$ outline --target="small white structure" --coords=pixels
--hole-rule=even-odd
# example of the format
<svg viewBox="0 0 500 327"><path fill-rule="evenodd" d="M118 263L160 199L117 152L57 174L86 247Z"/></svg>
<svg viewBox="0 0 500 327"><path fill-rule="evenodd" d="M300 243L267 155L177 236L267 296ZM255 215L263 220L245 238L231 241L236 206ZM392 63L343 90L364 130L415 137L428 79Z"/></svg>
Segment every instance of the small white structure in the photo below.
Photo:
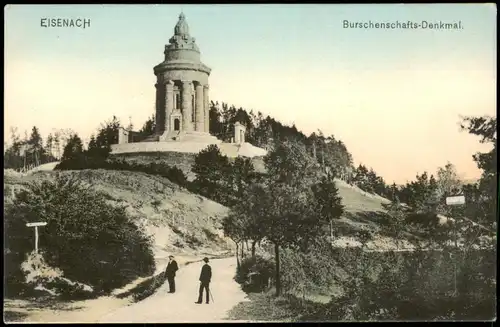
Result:
<svg viewBox="0 0 500 327"><path fill-rule="evenodd" d="M234 139L236 144L241 144L245 143L245 137L246 127L242 124L240 122L236 122L234 126L234 134L235 132Z"/></svg>
<svg viewBox="0 0 500 327"><path fill-rule="evenodd" d="M120 127L119 130L118 140L118 144L124 144L129 143L129 131L125 129L122 127Z"/></svg>

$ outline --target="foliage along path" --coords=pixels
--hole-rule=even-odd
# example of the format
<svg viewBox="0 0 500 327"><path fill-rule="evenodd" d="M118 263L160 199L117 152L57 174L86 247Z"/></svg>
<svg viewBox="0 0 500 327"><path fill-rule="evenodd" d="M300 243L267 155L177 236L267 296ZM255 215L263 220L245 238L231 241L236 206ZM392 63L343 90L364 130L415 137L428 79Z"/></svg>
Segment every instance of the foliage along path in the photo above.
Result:
<svg viewBox="0 0 500 327"><path fill-rule="evenodd" d="M180 268L177 272L176 281L176 293L168 294L168 281L161 286L156 293L144 300L114 311L101 318L98 322L113 323L117 322L128 323L152 323L195 322L234 322L234 320L224 320L231 309L240 302L247 301L246 295L241 289L240 285L234 281L236 258L212 259L210 263L212 270L212 280L210 287L214 302L211 298L210 304L205 304L205 293L203 299L203 304L195 304L198 297L199 282L198 280L203 262L196 262Z"/></svg>

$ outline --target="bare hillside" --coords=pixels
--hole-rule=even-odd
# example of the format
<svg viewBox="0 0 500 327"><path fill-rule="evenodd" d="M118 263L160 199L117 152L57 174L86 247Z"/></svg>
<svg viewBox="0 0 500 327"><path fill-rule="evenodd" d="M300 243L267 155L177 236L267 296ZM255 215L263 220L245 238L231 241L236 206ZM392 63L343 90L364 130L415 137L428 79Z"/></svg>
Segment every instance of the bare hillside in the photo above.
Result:
<svg viewBox="0 0 500 327"><path fill-rule="evenodd" d="M389 200L377 195L366 192L337 178L336 183L345 208L345 213L341 219L336 222L336 228L341 236L337 241L337 246L356 246L360 244L353 237L356 232L362 229L374 231L377 234L383 234L383 228L388 218L384 205L389 204ZM145 152L143 153L134 153L113 155L114 158L121 159L133 164L147 165L153 162L166 164L171 166L175 166L183 171L190 181L196 176L191 172L191 168L194 163L195 154L188 153L166 152ZM379 235L375 244L369 246L371 247L387 249L396 247L395 242L389 238ZM265 172L265 166L262 157L254 157L252 160L255 170L259 172Z"/></svg>
<svg viewBox="0 0 500 327"><path fill-rule="evenodd" d="M228 208L205 198L191 193L164 178L137 172L98 170L87 170L83 171L67 171L62 173L73 175L94 186L108 195L111 202L127 205L129 212L155 236L157 257L164 257L166 252L189 253L193 251L209 251L208 247L212 247L217 251L233 244L228 241L221 242L222 233L219 229L220 218L227 213ZM395 241L384 235L384 228L389 218L384 205L391 204L388 199L364 191L337 178L336 182L346 212L335 224L336 231L340 234L335 243L340 247L361 245L355 238L355 233L360 230L370 230L377 234L376 240L368 244L370 248L385 250L395 248ZM132 163L146 164L160 161L179 168L186 173L190 172L194 159L194 154L174 153L141 153L137 154L125 154L116 156ZM4 191L12 197L12 189L18 188L27 181L45 178L52 178L56 172L40 172L24 175L13 173L4 173L5 180ZM257 171L263 171L262 158L254 158L253 161ZM190 179L194 177L191 172Z"/></svg>

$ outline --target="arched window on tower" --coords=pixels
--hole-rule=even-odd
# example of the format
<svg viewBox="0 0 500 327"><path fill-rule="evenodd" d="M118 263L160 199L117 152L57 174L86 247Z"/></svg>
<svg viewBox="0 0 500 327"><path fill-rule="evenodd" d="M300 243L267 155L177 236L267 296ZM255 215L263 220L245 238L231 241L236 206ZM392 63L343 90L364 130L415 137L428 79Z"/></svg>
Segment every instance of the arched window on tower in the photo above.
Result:
<svg viewBox="0 0 500 327"><path fill-rule="evenodd" d="M175 96L175 109L181 109L181 100L180 93L177 91L174 96Z"/></svg>
<svg viewBox="0 0 500 327"><path fill-rule="evenodd" d="M193 93L192 98L192 116L191 118L192 122L195 122L195 113L196 109L195 104L195 96Z"/></svg>

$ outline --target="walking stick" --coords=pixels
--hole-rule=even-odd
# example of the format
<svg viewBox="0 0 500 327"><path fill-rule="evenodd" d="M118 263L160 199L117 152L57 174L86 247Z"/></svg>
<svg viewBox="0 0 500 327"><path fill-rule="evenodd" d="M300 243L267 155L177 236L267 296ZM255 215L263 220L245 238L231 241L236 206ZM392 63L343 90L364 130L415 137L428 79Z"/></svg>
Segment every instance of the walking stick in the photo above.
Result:
<svg viewBox="0 0 500 327"><path fill-rule="evenodd" d="M209 288L209 293L212 301L214 304L214 301L212 293L210 289Z"/></svg>

